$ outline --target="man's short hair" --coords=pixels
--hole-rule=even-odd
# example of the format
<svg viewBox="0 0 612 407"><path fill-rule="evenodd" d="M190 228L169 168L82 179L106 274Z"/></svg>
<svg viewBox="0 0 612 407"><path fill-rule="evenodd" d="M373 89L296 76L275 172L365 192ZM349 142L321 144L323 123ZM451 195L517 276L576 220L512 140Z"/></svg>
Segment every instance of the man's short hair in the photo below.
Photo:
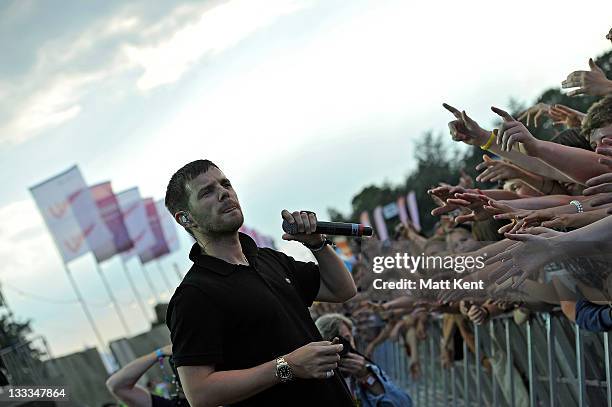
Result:
<svg viewBox="0 0 612 407"><path fill-rule="evenodd" d="M593 104L588 110L587 114L582 124L582 136L588 139L592 132L596 129L608 126L608 125L612 124L612 95L610 95Z"/></svg>
<svg viewBox="0 0 612 407"><path fill-rule="evenodd" d="M335 337L339 336L340 329L343 323L352 331L353 325L351 320L345 316L341 314L337 313L329 313L321 316L316 320L315 324L321 334L323 339L331 341Z"/></svg>
<svg viewBox="0 0 612 407"><path fill-rule="evenodd" d="M209 160L196 160L187 164L174 173L168 184L165 197L165 205L173 217L177 212L188 210L188 203L189 197L186 188L186 184L190 181L209 170L211 167L220 168ZM190 230L186 229L189 234L194 235Z"/></svg>

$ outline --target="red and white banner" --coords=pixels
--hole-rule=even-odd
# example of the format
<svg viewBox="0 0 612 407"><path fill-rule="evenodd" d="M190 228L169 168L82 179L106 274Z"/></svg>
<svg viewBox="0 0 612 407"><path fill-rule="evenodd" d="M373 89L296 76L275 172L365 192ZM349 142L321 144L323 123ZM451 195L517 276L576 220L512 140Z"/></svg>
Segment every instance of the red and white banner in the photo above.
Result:
<svg viewBox="0 0 612 407"><path fill-rule="evenodd" d="M130 250L134 246L123 220L123 216L115 195L112 189L111 182L104 182L90 187L90 190L102 218L112 234L117 254Z"/></svg>
<svg viewBox="0 0 612 407"><path fill-rule="evenodd" d="M179 243L175 220L166 207L163 199L157 201L156 204L157 213L160 219L161 223L162 232L169 251L171 253L179 249L180 246Z"/></svg>
<svg viewBox="0 0 612 407"><path fill-rule="evenodd" d="M407 200L408 208L412 222L417 230L420 231L421 229L419 214L416 198L414 191L411 191L407 196Z"/></svg>
<svg viewBox="0 0 612 407"><path fill-rule="evenodd" d="M383 210L381 206L377 206L374 210L373 214L374 218L375 227L378 237L382 241L387 240L389 237L387 229L383 215Z"/></svg>
<svg viewBox="0 0 612 407"><path fill-rule="evenodd" d="M91 249L99 262L112 257L116 252L112 235L101 217L91 194L77 166L73 166L64 172L30 188L31 193L56 244L65 263L77 258Z"/></svg>
<svg viewBox="0 0 612 407"><path fill-rule="evenodd" d="M158 258L170 252L164 237L160 218L157 212L156 205L152 198L144 198L143 202L149 225L155 239L155 243L143 252L138 253L141 263L145 264L150 261Z"/></svg>
<svg viewBox="0 0 612 407"><path fill-rule="evenodd" d="M138 189L139 188L135 187L121 192L116 195L117 202L122 213L124 223L131 240L134 245L132 249L126 251L121 254L122 258L126 261L133 256L146 250L155 245L155 237L151 230L144 205Z"/></svg>

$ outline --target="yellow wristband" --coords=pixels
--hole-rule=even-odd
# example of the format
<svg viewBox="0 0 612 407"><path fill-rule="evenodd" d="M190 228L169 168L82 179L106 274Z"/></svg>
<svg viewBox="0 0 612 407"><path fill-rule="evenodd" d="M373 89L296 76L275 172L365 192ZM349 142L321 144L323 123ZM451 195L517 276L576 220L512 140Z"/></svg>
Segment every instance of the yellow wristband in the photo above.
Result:
<svg viewBox="0 0 612 407"><path fill-rule="evenodd" d="M486 151L487 150L489 149L493 142L496 136L496 134L495 130L493 130L488 140L484 145L480 146L481 149Z"/></svg>

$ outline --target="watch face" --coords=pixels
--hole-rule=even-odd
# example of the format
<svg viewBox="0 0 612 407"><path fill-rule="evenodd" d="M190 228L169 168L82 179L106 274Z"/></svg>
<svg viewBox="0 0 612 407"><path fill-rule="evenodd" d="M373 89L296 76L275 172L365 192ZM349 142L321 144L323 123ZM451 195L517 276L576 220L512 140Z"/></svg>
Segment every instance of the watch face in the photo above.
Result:
<svg viewBox="0 0 612 407"><path fill-rule="evenodd" d="M283 364L278 366L278 374L279 378L283 379L287 379L291 378L291 374L292 374L290 367L286 364Z"/></svg>

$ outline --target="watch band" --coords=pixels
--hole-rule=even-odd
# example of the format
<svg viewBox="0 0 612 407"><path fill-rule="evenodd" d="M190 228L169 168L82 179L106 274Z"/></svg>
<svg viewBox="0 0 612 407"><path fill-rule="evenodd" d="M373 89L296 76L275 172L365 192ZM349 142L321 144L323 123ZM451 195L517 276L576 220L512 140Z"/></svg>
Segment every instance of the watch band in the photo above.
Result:
<svg viewBox="0 0 612 407"><path fill-rule="evenodd" d="M320 246L316 246L305 244L307 243L301 243L310 250L314 252L317 252L323 249L326 245L330 245L333 246L333 241L324 236Z"/></svg>
<svg viewBox="0 0 612 407"><path fill-rule="evenodd" d="M275 360L276 366L275 376L279 379L281 383L286 383L290 381L294 378L293 372L289 364L285 361L284 357L279 357Z"/></svg>

